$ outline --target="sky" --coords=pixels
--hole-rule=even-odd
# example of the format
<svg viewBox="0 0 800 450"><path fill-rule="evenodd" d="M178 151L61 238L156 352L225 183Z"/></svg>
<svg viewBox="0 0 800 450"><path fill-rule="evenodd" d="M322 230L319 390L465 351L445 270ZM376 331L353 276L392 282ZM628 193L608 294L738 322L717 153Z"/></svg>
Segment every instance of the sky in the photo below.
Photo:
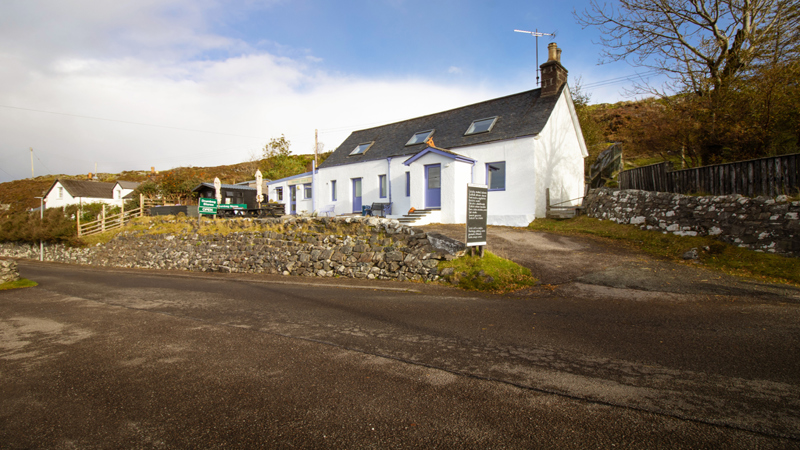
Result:
<svg viewBox="0 0 800 450"><path fill-rule="evenodd" d="M536 39L515 29L557 34L538 38L539 65L547 60L547 44L555 41L562 50L562 64L568 69L571 86L579 79L592 104L626 100L627 77L648 72L623 62L601 64L597 29L582 29L572 14L588 7L588 1L564 2L525 1L353 0L3 0L0 4L0 182L31 177L49 174L117 173L126 170L165 170L182 166L199 167L238 163L258 158L269 140L285 134L295 155L313 153L315 129L325 150L334 150L352 131L420 116L536 88Z"/></svg>

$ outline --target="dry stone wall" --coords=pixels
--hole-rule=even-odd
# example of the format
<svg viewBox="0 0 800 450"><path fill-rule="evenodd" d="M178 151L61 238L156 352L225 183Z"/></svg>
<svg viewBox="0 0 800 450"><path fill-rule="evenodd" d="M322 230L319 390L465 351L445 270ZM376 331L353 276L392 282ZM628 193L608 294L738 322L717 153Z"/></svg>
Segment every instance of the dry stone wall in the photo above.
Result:
<svg viewBox="0 0 800 450"><path fill-rule="evenodd" d="M636 225L644 229L687 236L700 236L711 235L729 243L754 250L780 254L786 256L800 257L800 201L792 201L786 196L780 196L774 199L763 197L749 198L738 195L716 196L687 196L678 194L632 190L616 190L603 188L590 191L584 200L584 212L591 217L620 223Z"/></svg>
<svg viewBox="0 0 800 450"><path fill-rule="evenodd" d="M0 284L16 281L19 279L19 275L16 261L9 259L0 259Z"/></svg>
<svg viewBox="0 0 800 450"><path fill-rule="evenodd" d="M346 218L300 218L271 219L229 219L224 223L236 231L226 234L202 234L190 227L176 233L153 234L146 231L129 231L119 234L107 244L86 248L71 248L60 245L46 246L44 260L78 264L130 268L165 269L212 272L257 273L326 277L338 276L370 279L435 280L439 277L437 265L440 260L453 258L453 242L439 248L433 246L425 233L391 219L354 217ZM0 255L35 259L39 257L38 245L0 244ZM176 223L181 219L167 216L151 220ZM440 235L436 241L453 241Z"/></svg>

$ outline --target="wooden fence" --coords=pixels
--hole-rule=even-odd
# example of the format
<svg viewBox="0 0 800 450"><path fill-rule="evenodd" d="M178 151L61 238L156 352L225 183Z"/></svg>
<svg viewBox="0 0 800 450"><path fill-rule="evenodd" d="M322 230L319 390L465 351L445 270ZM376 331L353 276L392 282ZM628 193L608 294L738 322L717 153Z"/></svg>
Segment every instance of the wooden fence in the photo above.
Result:
<svg viewBox="0 0 800 450"><path fill-rule="evenodd" d="M724 195L737 194L753 197L761 195L772 197L782 194L796 194L800 189L800 153L738 162L673 171L670 162L661 163L620 172L619 177L620 188L686 194L700 193L712 195Z"/></svg>
<svg viewBox="0 0 800 450"><path fill-rule="evenodd" d="M143 216L150 207L161 204L163 200L158 200L145 198L140 193L139 207L126 211L124 208L124 201L120 213L107 216L105 205L103 205L100 216L97 220L85 223L81 223L80 218L80 213L76 214L77 218L77 231L78 237L87 236L122 227L128 222L134 218Z"/></svg>

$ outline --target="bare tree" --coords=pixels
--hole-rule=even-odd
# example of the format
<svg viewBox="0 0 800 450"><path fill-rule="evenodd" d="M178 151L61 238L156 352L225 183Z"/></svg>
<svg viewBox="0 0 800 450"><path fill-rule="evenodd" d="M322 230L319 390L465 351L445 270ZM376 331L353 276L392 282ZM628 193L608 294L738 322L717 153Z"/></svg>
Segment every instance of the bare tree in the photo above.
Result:
<svg viewBox="0 0 800 450"><path fill-rule="evenodd" d="M581 25L599 27L605 62L625 60L637 66L650 68L668 76L671 80L663 91L653 86L638 86L638 91L661 95L672 112L682 111L686 120L698 126L669 129L682 142L696 142L699 157L704 164L734 160L740 157L762 154L775 147L769 139L753 139L751 130L760 126L752 120L739 120L741 105L752 92L753 81L788 61L794 64L797 60L800 23L800 6L798 0L619 0L613 6L592 0L590 8L575 15ZM670 91L683 95L670 96Z"/></svg>
<svg viewBox="0 0 800 450"><path fill-rule="evenodd" d="M724 91L736 77L746 71L756 60L774 60L796 48L799 21L797 0L620 0L617 7L592 0L590 9L574 13L581 26L597 26L601 32L601 42L604 46L604 61L626 60L637 66L647 67L668 75L674 82L672 87L679 91L688 91L701 95Z"/></svg>

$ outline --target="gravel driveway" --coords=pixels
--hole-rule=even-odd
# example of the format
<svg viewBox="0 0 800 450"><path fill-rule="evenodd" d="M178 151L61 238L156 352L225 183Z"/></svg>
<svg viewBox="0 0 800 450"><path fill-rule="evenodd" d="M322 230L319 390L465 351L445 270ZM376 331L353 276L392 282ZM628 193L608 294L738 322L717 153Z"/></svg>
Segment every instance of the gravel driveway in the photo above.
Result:
<svg viewBox="0 0 800 450"><path fill-rule="evenodd" d="M800 302L800 289L792 286L761 283L706 269L698 262L676 262L657 259L635 250L615 245L612 240L590 237L564 236L512 227L490 226L488 230L487 250L530 269L541 284L567 292L579 293L584 296L633 298L647 299L668 297L677 300L687 297L708 296L740 296L777 299L775 300ZM436 232L464 242L465 237L465 224L432 224L420 227L427 232Z"/></svg>

